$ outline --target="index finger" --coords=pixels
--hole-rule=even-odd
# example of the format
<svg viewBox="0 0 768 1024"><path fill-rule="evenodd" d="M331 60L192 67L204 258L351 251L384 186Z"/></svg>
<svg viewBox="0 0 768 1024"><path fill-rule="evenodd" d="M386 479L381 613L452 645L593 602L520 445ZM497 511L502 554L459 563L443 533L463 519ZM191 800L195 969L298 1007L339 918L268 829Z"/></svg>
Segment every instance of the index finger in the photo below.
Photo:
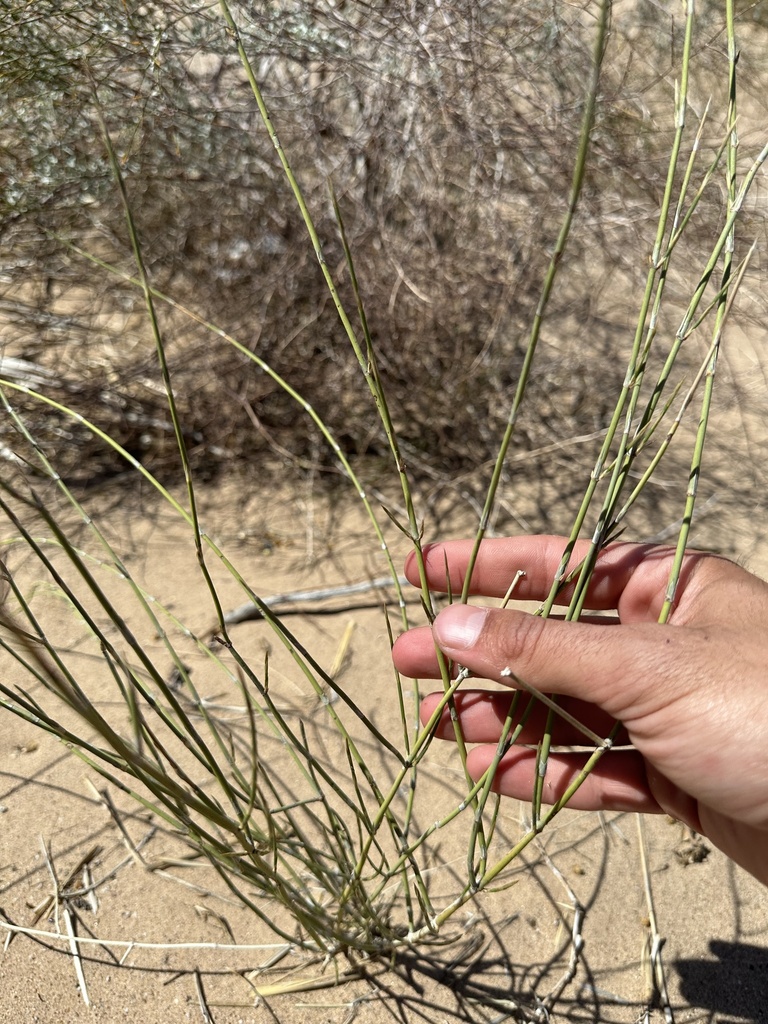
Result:
<svg viewBox="0 0 768 1024"><path fill-rule="evenodd" d="M657 621L663 603L675 549L665 546L619 542L606 547L600 554L587 592L586 607L592 611L618 609L623 620L642 621ZM503 598L518 572L524 573L515 588L514 599L542 601L548 594L562 561L568 541L566 537L548 535L488 539L481 542L468 593ZM462 589L474 544L472 539L431 544L423 547L429 586L436 591L447 591L449 581L452 592L457 593ZM590 541L583 540L576 543L567 567L566 575L580 564L590 550ZM406 561L405 572L410 582L418 585L418 570L415 555L411 553ZM568 604L576 585L573 581L561 589L556 600L559 605ZM692 552L687 554L681 579L682 583L702 555Z"/></svg>

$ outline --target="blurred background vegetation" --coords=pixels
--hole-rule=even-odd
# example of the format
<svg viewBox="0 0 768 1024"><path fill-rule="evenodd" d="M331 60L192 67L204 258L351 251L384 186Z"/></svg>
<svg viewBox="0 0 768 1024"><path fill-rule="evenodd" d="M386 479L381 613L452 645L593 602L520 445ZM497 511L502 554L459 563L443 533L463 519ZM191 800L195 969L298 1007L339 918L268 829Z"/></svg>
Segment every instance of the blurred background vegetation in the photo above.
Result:
<svg viewBox="0 0 768 1024"><path fill-rule="evenodd" d="M75 253L72 244L134 274L124 216L105 152L96 97L117 148L152 283L241 340L293 384L331 426L342 446L375 484L386 463L386 441L331 302L217 5L178 0L136 4L119 0L7 0L1 6L3 123L0 129L0 333L3 375L28 382L94 420L168 484L180 469L140 291ZM482 499L526 346L543 275L566 206L594 28L592 3L531 0L274 1L233 7L281 139L308 199L335 278L354 310L327 183L337 192L403 450L425 501L435 510ZM614 9L586 186L546 324L513 456L508 464L499 522L533 529L566 528L620 385L649 258L671 142L683 12L677 0L617 0ZM161 307L171 369L196 474L204 480L238 467L265 482L291 468L332 485L340 477L332 455L289 397L242 355L179 313ZM85 487L122 480L127 466L82 426L30 400L13 398L68 482ZM743 410L736 432L745 459L734 482L734 436L723 422L714 435L725 457L711 459L704 498L717 494L754 511L763 480L762 460L750 457L750 409L762 416L762 390L735 371L725 374L725 403ZM691 128L713 98L702 147L705 162L724 138L727 80L723 4L700 2ZM768 3L739 4L742 152L751 157L766 121ZM671 339L724 209L723 175L716 175L683 250L659 330ZM763 338L766 227L760 186L741 237L761 243L745 282L739 329ZM679 467L652 484L644 525L657 532L683 507L663 502L667 480L680 481ZM2 453L26 456L10 421L0 424ZM703 348L692 343L689 366L698 366Z"/></svg>

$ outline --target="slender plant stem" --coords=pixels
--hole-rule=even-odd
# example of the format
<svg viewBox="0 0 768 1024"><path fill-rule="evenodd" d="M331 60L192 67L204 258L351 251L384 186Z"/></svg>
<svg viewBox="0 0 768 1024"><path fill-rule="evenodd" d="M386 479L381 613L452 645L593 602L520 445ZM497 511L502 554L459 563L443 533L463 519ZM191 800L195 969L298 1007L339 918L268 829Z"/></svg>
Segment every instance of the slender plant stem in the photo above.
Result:
<svg viewBox="0 0 768 1024"><path fill-rule="evenodd" d="M571 231L584 183L591 136L594 123L602 67L613 0L601 0L597 18L597 29L593 49L591 74L586 93L580 132L567 208L548 267L533 320L523 363L485 500L473 549L470 556L461 594L461 602L467 603L473 570L479 549L487 529L509 448L515 432L535 357L547 308Z"/></svg>

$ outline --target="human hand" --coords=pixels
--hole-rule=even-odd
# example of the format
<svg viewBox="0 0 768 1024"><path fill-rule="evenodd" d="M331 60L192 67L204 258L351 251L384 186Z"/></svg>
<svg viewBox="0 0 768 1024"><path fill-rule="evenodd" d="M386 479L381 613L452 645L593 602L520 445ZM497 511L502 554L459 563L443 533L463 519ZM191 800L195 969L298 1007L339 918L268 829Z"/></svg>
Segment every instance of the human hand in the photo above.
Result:
<svg viewBox="0 0 768 1024"><path fill-rule="evenodd" d="M517 610L453 604L439 613L432 626L413 629L399 637L392 652L397 669L408 677L439 678L435 647L476 676L509 684L503 668L542 692L563 695L559 705L598 734L606 737L615 719L623 725L614 747L605 754L569 803L570 808L664 812L684 821L768 885L768 584L725 559L692 551L686 554L669 625L658 624L674 552L668 547L617 543L601 552L588 592L587 607L593 611L615 610L616 617L573 622L537 617ZM482 542L469 593L503 598L517 571L525 571L515 590L515 599L543 601L560 562L567 540L557 537L527 536ZM477 780L491 763L512 694L461 688L454 697L465 740L477 745L468 755L468 773ZM546 708L533 713L518 741L498 765L494 787L500 793L528 800L533 792L536 752L528 747L541 734ZM582 768L588 755L567 749L584 743L584 736L558 718L542 798L555 802ZM473 544L468 540L425 547L427 578L434 591L446 590L446 565L454 594L462 587ZM422 702L421 719L427 722L443 694L432 694ZM447 709L437 725L436 736L454 738ZM407 579L418 585L415 557L406 561ZM577 543L571 567L579 563L589 545ZM557 602L567 605L573 587L561 591Z"/></svg>

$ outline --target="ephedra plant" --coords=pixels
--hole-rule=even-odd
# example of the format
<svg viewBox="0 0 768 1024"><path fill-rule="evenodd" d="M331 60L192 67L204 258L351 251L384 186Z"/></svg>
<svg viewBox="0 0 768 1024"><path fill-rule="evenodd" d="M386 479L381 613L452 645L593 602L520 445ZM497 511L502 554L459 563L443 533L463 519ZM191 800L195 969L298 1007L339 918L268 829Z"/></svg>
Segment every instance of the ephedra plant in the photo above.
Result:
<svg viewBox="0 0 768 1024"><path fill-rule="evenodd" d="M506 871L555 818L612 744L618 725L604 737L571 720L583 735L584 768L553 807L541 802L553 727L563 708L520 679L493 765L437 820L426 820L419 799L419 774L429 761L435 724L467 676L442 663L444 697L427 724L417 722L418 684L394 677L391 699L400 710L397 729L383 728L372 706L321 665L200 522L198 479L169 357L165 323L201 326L221 354L233 350L288 397L362 505L399 601L400 615L387 624L391 635L414 624L388 540L405 534L420 566L422 612L428 621L438 610L423 566L423 517L399 436L402 417L389 397L353 243L348 240L344 187L331 173L326 203L332 208L336 236L324 242L269 107L270 83L280 72L270 61L253 62L246 41L247 10L220 0L219 28L237 54L274 157L304 225L305 237L338 319L338 344L351 346L359 365L359 385L381 425L403 512L388 512L368 491L365 460L355 460L332 427L304 396L301 376L287 380L247 343L155 284L120 150L124 144L101 104L100 81L85 65L114 188L121 202L136 269L128 274L96 248L69 237L53 239L74 259L85 261L92 274L130 284L143 299L156 353L155 386L164 392L184 486L168 485L98 421L71 407L59 391L7 374L1 385L4 415L14 432L1 483L0 505L7 521L2 647L8 669L0 682L3 709L55 736L113 787L129 794L204 858L233 894L288 942L331 957L360 954L390 957L407 947L450 940L450 919L479 893L504 884ZM590 552L569 578L578 580L565 616L578 620L597 555L632 522L630 513L667 454L678 433L691 441L678 512L677 555L661 620L669 616L684 549L689 542L723 332L751 254L736 231L768 148L745 157L738 149L736 90L737 53L732 2L726 3L719 38L725 87L722 109L693 108L690 93L701 47L693 1L687 0L679 39L679 66L668 104L669 160L658 190L657 222L636 253L646 278L636 297L635 324L610 358L623 366L610 413L592 439L595 449L551 591L538 614L551 613L578 537L591 537ZM38 437L41 410L93 438L185 525L216 626L211 635L197 634L173 614L172 600L150 596L111 540L109 529L57 467L57 456ZM592 39L566 204L544 265L514 386L495 399L507 404L477 526L475 555L487 532L527 410L527 393L566 256L582 227L607 63L611 60L611 3L601 0L582 11ZM220 593L222 574L234 580L294 667L290 670L314 696L313 713L333 735L337 756L330 760L303 719L286 713L267 658L257 664L246 654ZM537 779L527 823L514 841L500 827L500 803L492 788L496 766L540 701L550 710L537 747ZM91 698L72 654L40 615L25 583L31 557L50 589L61 595L119 700L103 706ZM451 830L467 852L453 891L435 890L429 869L431 844ZM197 687L205 674L241 709L236 719L222 715ZM696 266L684 243L703 221L710 233L707 252ZM687 352L706 334L703 355L693 362ZM457 760L466 759L466 746L456 723ZM714 227L711 194L723 196ZM342 257L331 263L324 250L331 242Z"/></svg>

